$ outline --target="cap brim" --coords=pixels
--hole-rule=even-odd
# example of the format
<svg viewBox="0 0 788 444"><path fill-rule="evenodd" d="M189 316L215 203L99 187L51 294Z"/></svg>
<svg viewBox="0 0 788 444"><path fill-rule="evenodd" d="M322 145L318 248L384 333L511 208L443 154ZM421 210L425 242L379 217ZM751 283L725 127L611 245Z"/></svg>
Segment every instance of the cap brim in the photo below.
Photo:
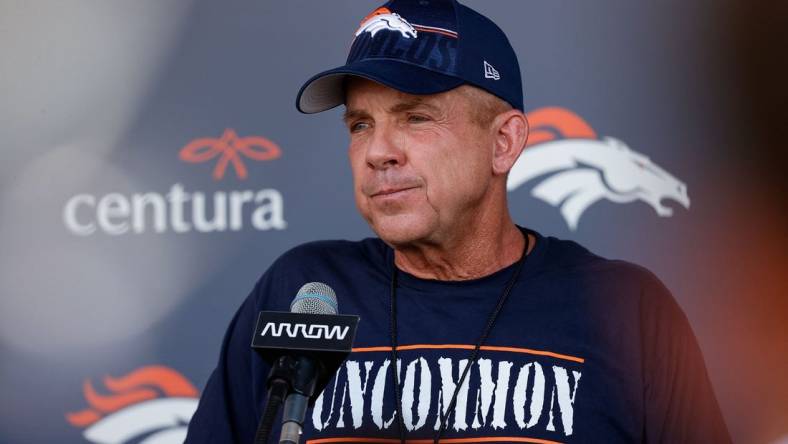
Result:
<svg viewBox="0 0 788 444"><path fill-rule="evenodd" d="M356 76L368 79L405 93L419 95L440 93L457 87L465 83L462 79L439 73L414 65L394 60L379 59L381 60L365 60L322 72L312 77L301 87L296 100L296 107L300 112L308 114L324 111L344 103L345 95L343 88L344 79L348 76Z"/></svg>

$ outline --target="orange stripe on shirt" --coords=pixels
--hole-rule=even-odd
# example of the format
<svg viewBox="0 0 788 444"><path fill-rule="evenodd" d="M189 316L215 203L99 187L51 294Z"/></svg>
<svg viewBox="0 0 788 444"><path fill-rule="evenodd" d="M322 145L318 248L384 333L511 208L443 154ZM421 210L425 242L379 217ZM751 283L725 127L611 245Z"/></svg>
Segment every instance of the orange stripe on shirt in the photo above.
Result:
<svg viewBox="0 0 788 444"><path fill-rule="evenodd" d="M480 350L487 351L495 351L519 353L544 356L548 356L556 358L580 363L584 363L586 359L578 357L547 351L515 347L493 346L482 346ZM425 349L460 349L473 350L475 346L464 344L414 344L412 345L404 345L396 347L398 351ZM358 353L371 352L380 352L391 351L391 346L378 346L376 347L363 347L353 348L352 352Z"/></svg>
<svg viewBox="0 0 788 444"><path fill-rule="evenodd" d="M439 443L450 444L497 442L516 442L542 444L561 444L560 442L536 438L520 437L476 437L472 438L455 438L441 439ZM400 440L396 439L348 437L346 438L324 438L307 440L306 444L354 443L385 444L399 444ZM418 439L416 440L406 440L406 443L413 444L431 444L435 441L431 439Z"/></svg>

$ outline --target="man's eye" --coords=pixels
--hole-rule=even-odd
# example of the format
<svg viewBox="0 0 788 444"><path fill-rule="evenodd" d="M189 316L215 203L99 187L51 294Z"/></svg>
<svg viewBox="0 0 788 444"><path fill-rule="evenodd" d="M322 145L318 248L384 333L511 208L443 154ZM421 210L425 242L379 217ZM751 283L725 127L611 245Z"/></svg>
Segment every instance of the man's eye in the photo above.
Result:
<svg viewBox="0 0 788 444"><path fill-rule="evenodd" d="M370 126L365 122L355 122L350 125L350 131L351 133L359 131L367 128Z"/></svg>
<svg viewBox="0 0 788 444"><path fill-rule="evenodd" d="M430 119L429 117L422 115L409 115L408 117L408 121L414 123L420 123L429 121Z"/></svg>

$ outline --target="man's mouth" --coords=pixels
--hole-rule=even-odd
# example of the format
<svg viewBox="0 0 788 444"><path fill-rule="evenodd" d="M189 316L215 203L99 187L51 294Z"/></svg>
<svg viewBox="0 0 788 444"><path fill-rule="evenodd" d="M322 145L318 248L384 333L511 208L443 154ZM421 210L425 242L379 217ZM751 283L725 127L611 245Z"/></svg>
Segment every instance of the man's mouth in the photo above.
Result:
<svg viewBox="0 0 788 444"><path fill-rule="evenodd" d="M416 185L411 187L397 188L388 188L382 189L378 191L371 195L372 198L379 197L395 197L400 194L402 194L408 191L418 188Z"/></svg>

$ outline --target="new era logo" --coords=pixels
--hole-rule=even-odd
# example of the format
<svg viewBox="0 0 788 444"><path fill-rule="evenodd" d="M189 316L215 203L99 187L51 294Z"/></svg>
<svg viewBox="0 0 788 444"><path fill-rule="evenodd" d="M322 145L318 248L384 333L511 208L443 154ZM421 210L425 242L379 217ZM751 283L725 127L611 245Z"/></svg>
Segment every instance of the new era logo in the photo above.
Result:
<svg viewBox="0 0 788 444"><path fill-rule="evenodd" d="M497 80L500 80L500 75L498 71L491 65L486 61L484 61L484 72L485 78Z"/></svg>

